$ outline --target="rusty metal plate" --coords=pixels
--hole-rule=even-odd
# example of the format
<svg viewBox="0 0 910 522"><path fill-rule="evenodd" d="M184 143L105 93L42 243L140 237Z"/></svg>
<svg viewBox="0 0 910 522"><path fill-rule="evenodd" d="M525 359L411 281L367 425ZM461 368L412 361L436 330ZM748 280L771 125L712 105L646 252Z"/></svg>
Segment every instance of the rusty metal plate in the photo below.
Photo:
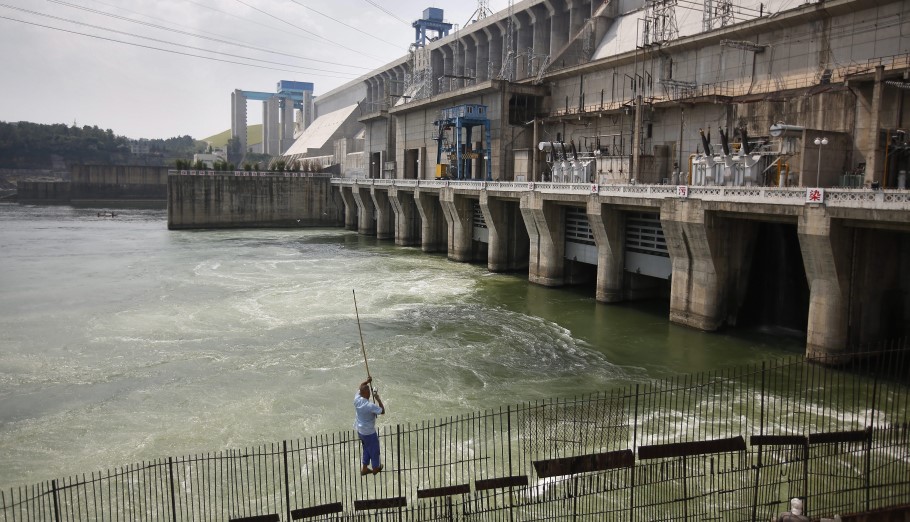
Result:
<svg viewBox="0 0 910 522"><path fill-rule="evenodd" d="M520 476L513 476L479 480L475 481L475 489L479 491L517 486L527 486L529 483L527 476L522 475Z"/></svg>
<svg viewBox="0 0 910 522"><path fill-rule="evenodd" d="M417 498L431 498L436 497L457 495L470 493L470 488L469 484L462 484L458 485L436 488L422 489L418 489L417 494Z"/></svg>
<svg viewBox="0 0 910 522"><path fill-rule="evenodd" d="M745 439L741 436L736 437L702 441L674 443L658 445L642 446L638 448L638 457L643 460L658 458L681 457L725 452L746 451Z"/></svg>
<svg viewBox="0 0 910 522"><path fill-rule="evenodd" d="M306 508L292 510L291 515L292 520L296 520L336 513L339 513L343 511L343 507L341 502L319 505Z"/></svg>
<svg viewBox="0 0 910 522"><path fill-rule="evenodd" d="M560 476L622 468L630 468L634 466L634 453L629 449L616 451L532 462L539 477L543 478L556 476Z"/></svg>

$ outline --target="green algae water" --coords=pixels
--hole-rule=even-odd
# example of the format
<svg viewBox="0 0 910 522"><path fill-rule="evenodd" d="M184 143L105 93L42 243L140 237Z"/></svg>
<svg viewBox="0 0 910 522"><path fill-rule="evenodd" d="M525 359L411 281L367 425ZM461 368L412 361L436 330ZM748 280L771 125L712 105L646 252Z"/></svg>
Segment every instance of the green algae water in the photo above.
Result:
<svg viewBox="0 0 910 522"><path fill-rule="evenodd" d="M353 392L365 375L352 294L355 290L370 370L390 412L381 423L414 422L548 397L571 396L677 374L733 366L802 352L802 340L741 331L705 333L669 324L666 301L606 305L595 303L593 286L551 289L529 284L524 274L493 274L480 265L463 264L340 229L168 231L164 210L122 209L114 218L98 216L99 208L41 207L0 204L0 489L157 458L236 448L351 429Z"/></svg>

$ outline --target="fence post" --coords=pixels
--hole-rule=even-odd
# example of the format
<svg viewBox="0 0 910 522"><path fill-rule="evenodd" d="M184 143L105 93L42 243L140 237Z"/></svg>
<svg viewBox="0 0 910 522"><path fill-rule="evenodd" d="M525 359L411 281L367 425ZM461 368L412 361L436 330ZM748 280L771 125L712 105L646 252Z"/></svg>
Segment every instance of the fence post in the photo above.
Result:
<svg viewBox="0 0 910 522"><path fill-rule="evenodd" d="M511 410L510 405L507 405L507 430L506 434L508 457L508 467L510 477L513 473L512 462L511 433ZM513 511L514 505L513 488L510 484L509 489L509 521L513 520Z"/></svg>
<svg viewBox="0 0 910 522"><path fill-rule="evenodd" d="M868 425L869 434L865 444L864 474L865 476L865 510L870 512L871 506L871 492L870 488L871 480L871 453L874 434L876 403L877 398L878 378L880 371L875 371L873 374L873 388L870 411L871 411L869 426ZM887 358L889 359L894 355L888 354ZM884 359L884 356L878 360Z"/></svg>
<svg viewBox="0 0 910 522"><path fill-rule="evenodd" d="M60 522L61 521L59 505L58 492L57 484L56 480L51 480L54 509L55 521Z"/></svg>
<svg viewBox="0 0 910 522"><path fill-rule="evenodd" d="M396 462L397 460L396 471L398 476L397 483L397 494L399 497L403 497L402 490L402 467L401 456L402 458L401 449L401 433L400 424L396 424ZM398 509L398 517L399 521L402 520L403 511L403 507L399 506Z"/></svg>
<svg viewBox="0 0 910 522"><path fill-rule="evenodd" d="M170 486L171 508L172 514L172 518L173 522L177 521L176 499L175 494L175 487L173 467L173 458L168 456L168 470Z"/></svg>
<svg viewBox="0 0 910 522"><path fill-rule="evenodd" d="M633 432L632 441L633 461L637 452L637 419L639 395L639 390L640 384L635 384L635 391L633 413ZM634 514L635 510L635 474L636 466L634 462L630 472L630 492L629 515L630 522L634 522L635 518Z"/></svg>
<svg viewBox="0 0 910 522"><path fill-rule="evenodd" d="M757 463L755 471L755 478L752 511L752 521L757 522L757 517L758 501L761 475L763 446L759 446L757 454ZM760 402L759 434L763 436L764 432L765 394L766 394L765 386L766 380L766 362L762 362Z"/></svg>
<svg viewBox="0 0 910 522"><path fill-rule="evenodd" d="M283 440L283 458L284 470L285 492L286 512L288 522L291 518L290 490L288 461L287 440Z"/></svg>

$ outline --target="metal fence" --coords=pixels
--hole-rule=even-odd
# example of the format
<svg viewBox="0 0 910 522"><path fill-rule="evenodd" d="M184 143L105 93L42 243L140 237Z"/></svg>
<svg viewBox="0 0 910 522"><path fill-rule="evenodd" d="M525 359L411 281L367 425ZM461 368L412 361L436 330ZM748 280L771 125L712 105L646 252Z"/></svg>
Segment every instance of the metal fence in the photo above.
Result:
<svg viewBox="0 0 910 522"><path fill-rule="evenodd" d="M579 397L538 401L429 421L384 427L380 433L384 468L378 475L359 476L360 442L352 431L237 450L157 460L0 492L0 521L69 520L376 520L769 520L787 508L789 498L804 497L809 516L820 517L910 503L910 425L908 415L910 355L905 351L880 352L854 360L849 369L794 358L652 382Z"/></svg>

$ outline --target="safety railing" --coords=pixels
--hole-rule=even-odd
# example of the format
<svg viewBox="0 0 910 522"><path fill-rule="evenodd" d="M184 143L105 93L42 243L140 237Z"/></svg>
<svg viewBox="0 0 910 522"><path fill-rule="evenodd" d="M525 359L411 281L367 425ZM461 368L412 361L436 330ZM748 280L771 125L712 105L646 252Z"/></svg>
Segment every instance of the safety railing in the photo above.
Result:
<svg viewBox="0 0 910 522"><path fill-rule="evenodd" d="M288 178L292 177L309 178L330 178L334 176L330 173L290 171L253 171L235 170L229 171L207 170L173 170L168 170L168 175L178 176L200 176L215 177L219 176L228 177L257 177Z"/></svg>
<svg viewBox="0 0 910 522"><path fill-rule="evenodd" d="M768 520L785 510L790 497L803 497L810 517L865 511L910 502L910 389L906 377L910 362L907 341L900 342L899 350L853 355L850 368L831 366L843 357L810 362L798 357L635 385L585 396L542 400L434 420L383 427L380 434L384 468L378 475L360 476L360 442L352 431L243 449L163 459L0 492L0 520L186 520L566 520L575 517L591 520Z"/></svg>
<svg viewBox="0 0 910 522"><path fill-rule="evenodd" d="M544 194L586 194L617 197L664 199L671 198L684 198L717 201L801 206L808 204L823 204L830 207L910 210L910 190L897 189L835 188L826 188L819 192L819 199L811 198L809 191L818 189L803 187L763 187L671 185L633 184L610 184L535 182L510 182L467 180L416 180L353 178L332 178L332 184L342 186L374 186L413 189L419 188L436 189L450 188L462 190L508 193L537 192Z"/></svg>

